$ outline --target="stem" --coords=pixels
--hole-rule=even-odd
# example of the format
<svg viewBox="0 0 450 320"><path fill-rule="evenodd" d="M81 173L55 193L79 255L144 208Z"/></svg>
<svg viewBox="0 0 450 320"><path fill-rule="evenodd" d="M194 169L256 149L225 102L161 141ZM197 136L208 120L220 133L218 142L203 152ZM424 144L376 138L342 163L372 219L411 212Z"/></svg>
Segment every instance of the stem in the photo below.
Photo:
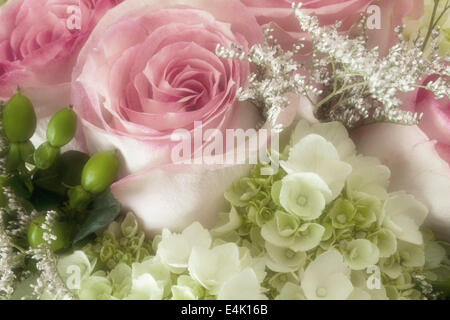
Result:
<svg viewBox="0 0 450 320"><path fill-rule="evenodd" d="M337 91L332 93L317 104L317 108L321 107L321 106L327 102L335 96L345 92L346 91L359 86L363 86L367 84L367 82L360 82L347 86L343 87Z"/></svg>
<svg viewBox="0 0 450 320"><path fill-rule="evenodd" d="M435 29L440 20L444 15L449 8L450 10L449 1L450 0L447 0L447 1L442 12L440 14L436 20L432 28L433 29Z"/></svg>
<svg viewBox="0 0 450 320"><path fill-rule="evenodd" d="M434 5L432 15L430 21L429 26L424 42L422 46L422 51L425 51L427 45L432 33L434 23L434 19L436 15L437 10L439 3L440 0L434 0Z"/></svg>

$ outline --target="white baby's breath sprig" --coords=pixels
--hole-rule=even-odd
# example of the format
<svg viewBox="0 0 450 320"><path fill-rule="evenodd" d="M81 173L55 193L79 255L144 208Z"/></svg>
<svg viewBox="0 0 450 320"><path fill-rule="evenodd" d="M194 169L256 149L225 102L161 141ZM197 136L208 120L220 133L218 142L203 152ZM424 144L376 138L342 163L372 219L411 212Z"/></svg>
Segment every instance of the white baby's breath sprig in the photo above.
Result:
<svg viewBox="0 0 450 320"><path fill-rule="evenodd" d="M216 49L217 55L223 58L234 59L251 62L256 67L256 71L250 75L248 88L238 90L237 96L240 101L250 100L261 112L264 117L275 131L279 131L283 129L278 122L278 118L280 114L289 104L289 100L285 95L292 92L307 95L311 100L310 96L320 95L321 91L309 83L306 76L301 75L298 71L300 66L294 59L294 55L304 46L299 42L294 45L292 51L284 51L273 36L273 29L265 29L265 43L253 46L246 54L241 47L234 45L228 48L218 45Z"/></svg>
<svg viewBox="0 0 450 320"><path fill-rule="evenodd" d="M23 261L23 255L14 248L13 243L11 238L5 230L4 221L5 211L2 207L0 210L0 299L8 299L13 294L16 282L19 279L15 273L16 269L22 265Z"/></svg>
<svg viewBox="0 0 450 320"><path fill-rule="evenodd" d="M313 104L316 117L323 121L341 121L349 128L376 122L389 122L405 125L416 125L421 119L423 115L400 110L402 102L398 97L399 93L412 91L420 87L433 92L438 99L450 95L449 76L449 59L438 56L439 29L430 33L432 47L429 59L425 58L422 48L424 39L419 39L413 46L404 40L402 34L402 25L395 29L399 42L393 46L385 57L379 57L378 48L368 49L364 15L359 25L360 33L357 37L339 33L340 22L333 26L321 27L317 17L307 15L302 11L301 4L293 4L293 10L302 30L308 34L313 48L310 65L302 65L294 59L296 53L304 47L304 39L300 39L290 51L284 51L271 34L271 29L266 30L264 43L255 45L246 54L240 46L234 45L230 48L225 48L219 45L216 51L220 57L247 61L255 65L256 71L250 76L248 88L238 90L238 100L248 100L257 106L266 120L279 130L283 129L276 122L281 112L289 103L286 94L292 93L303 95ZM430 82L425 86L417 84L426 76L434 74L440 77Z"/></svg>
<svg viewBox="0 0 450 320"><path fill-rule="evenodd" d="M33 289L33 296L39 298L44 294L47 294L55 299L68 300L73 300L75 297L70 289L69 290L61 278L57 270L57 258L51 249L52 242L56 240L56 236L52 233L53 227L58 217L58 213L52 210L46 212L45 220L41 227L41 228L45 230L43 237L47 243L42 243L35 249L31 249L26 253L36 261L36 267L40 273L35 284L30 285Z"/></svg>

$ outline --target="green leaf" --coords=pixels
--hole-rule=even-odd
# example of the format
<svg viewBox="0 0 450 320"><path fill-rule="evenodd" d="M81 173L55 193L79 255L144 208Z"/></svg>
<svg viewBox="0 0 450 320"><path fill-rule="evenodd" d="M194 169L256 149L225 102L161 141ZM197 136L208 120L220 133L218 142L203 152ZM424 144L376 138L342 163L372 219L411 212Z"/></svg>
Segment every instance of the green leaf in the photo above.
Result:
<svg viewBox="0 0 450 320"><path fill-rule="evenodd" d="M62 181L65 185L72 186L76 186L81 184L81 176L83 168L89 159L90 157L85 153L77 151L72 150L66 152L61 155L62 171Z"/></svg>
<svg viewBox="0 0 450 320"><path fill-rule="evenodd" d="M121 208L120 203L114 198L109 189L108 189L102 193L94 199L87 213L87 218L81 227L79 231L72 242L75 243L83 239L93 233L99 230L108 226L119 215Z"/></svg>
<svg viewBox="0 0 450 320"><path fill-rule="evenodd" d="M65 193L65 188L61 185L62 174L63 170L61 161L58 159L50 168L43 170L39 170L34 174L33 179L33 183L40 188L44 190L52 192L57 194L64 195Z"/></svg>
<svg viewBox="0 0 450 320"><path fill-rule="evenodd" d="M64 199L62 195L43 189L39 187L36 187L30 199L30 201L33 205L36 210L39 211L54 210L58 208L62 203Z"/></svg>
<svg viewBox="0 0 450 320"><path fill-rule="evenodd" d="M16 175L13 176L7 179L4 184L5 187L9 187L15 195L21 198L25 199L29 199L32 193L33 189L33 187L26 178Z"/></svg>

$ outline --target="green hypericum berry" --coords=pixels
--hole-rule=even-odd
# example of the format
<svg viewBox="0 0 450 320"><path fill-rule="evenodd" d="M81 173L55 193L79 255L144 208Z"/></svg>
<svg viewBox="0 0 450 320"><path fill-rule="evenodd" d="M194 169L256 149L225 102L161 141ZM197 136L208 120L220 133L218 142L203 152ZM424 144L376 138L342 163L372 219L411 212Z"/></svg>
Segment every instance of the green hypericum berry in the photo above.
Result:
<svg viewBox="0 0 450 320"><path fill-rule="evenodd" d="M6 170L9 171L13 171L15 170L23 163L20 150L20 144L18 143L11 143L9 146L8 154L6 160Z"/></svg>
<svg viewBox="0 0 450 320"><path fill-rule="evenodd" d="M48 125L46 133L47 139L50 144L55 147L61 147L65 145L71 141L74 137L76 131L77 123L77 118L76 114L72 109L68 108L63 109L58 111L51 119Z"/></svg>
<svg viewBox="0 0 450 320"><path fill-rule="evenodd" d="M56 147L54 147L48 142L44 142L44 143L40 145L36 151L34 153L34 161L37 168L44 170L50 168L51 165L55 162L58 157L60 153L60 148Z"/></svg>
<svg viewBox="0 0 450 320"><path fill-rule="evenodd" d="M2 115L4 131L10 142L27 142L32 136L36 128L36 117L33 106L30 100L19 92L10 98L5 107Z"/></svg>
<svg viewBox="0 0 450 320"><path fill-rule="evenodd" d="M68 248L71 242L73 233L73 229L72 225L67 222L56 222L53 228L52 233L58 238L52 242L51 247L52 250L55 251ZM45 216L39 216L33 220L30 224L28 228L28 232L27 236L29 245L35 249L41 244L46 242L43 237L44 233L48 232L41 227L45 221Z"/></svg>
<svg viewBox="0 0 450 320"><path fill-rule="evenodd" d="M111 151L94 154L86 164L82 172L82 187L87 191L93 194L98 194L104 191L113 182L118 170L119 162L115 152Z"/></svg>
<svg viewBox="0 0 450 320"><path fill-rule="evenodd" d="M92 199L92 196L80 186L75 186L77 187L71 188L69 189L68 193L69 203L70 207L77 210L78 211L84 211L87 207Z"/></svg>

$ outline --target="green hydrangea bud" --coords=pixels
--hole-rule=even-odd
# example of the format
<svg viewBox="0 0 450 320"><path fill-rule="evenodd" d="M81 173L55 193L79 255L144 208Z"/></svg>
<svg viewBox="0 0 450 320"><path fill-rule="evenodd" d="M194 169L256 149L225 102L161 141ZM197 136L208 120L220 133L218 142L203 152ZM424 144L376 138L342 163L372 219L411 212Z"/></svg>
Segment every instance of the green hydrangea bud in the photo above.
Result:
<svg viewBox="0 0 450 320"><path fill-rule="evenodd" d="M356 211L352 201L341 198L338 198L333 204L328 214L331 219L332 225L334 228L341 229L346 228L354 224L353 221Z"/></svg>
<svg viewBox="0 0 450 320"><path fill-rule="evenodd" d="M373 242L378 248L380 252L380 257L384 258L388 258L396 252L397 248L397 241L395 236L393 232L387 229L383 228L374 233L369 236L369 240Z"/></svg>

